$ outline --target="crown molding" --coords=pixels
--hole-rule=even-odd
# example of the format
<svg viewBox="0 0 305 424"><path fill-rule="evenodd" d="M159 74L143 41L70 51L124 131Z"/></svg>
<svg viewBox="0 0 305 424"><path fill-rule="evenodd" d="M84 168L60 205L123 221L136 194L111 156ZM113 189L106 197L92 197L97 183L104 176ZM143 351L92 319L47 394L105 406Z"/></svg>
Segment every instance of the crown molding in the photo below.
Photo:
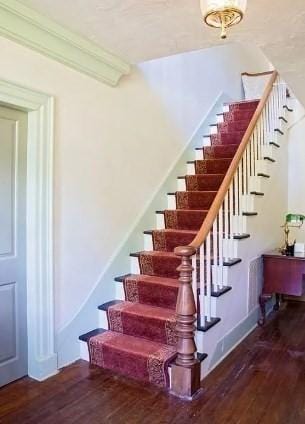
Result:
<svg viewBox="0 0 305 424"><path fill-rule="evenodd" d="M0 0L0 35L10 39L22 45L30 48L65 65L96 79L112 86L116 86L122 76L130 73L130 65L115 55L108 52L85 38L78 35L68 30L30 8L22 4L15 0Z"/></svg>

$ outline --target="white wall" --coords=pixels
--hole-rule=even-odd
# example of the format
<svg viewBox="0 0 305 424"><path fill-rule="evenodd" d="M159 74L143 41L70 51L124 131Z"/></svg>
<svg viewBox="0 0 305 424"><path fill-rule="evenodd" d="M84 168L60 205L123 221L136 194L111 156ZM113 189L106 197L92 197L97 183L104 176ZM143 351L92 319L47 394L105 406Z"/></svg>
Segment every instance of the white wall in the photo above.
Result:
<svg viewBox="0 0 305 424"><path fill-rule="evenodd" d="M242 86L240 73L246 70L252 72L269 70L271 65L257 47L249 50L249 46L230 44L228 46L196 51L145 62L139 65L145 79L153 91L157 94L165 108L167 113L185 140L189 138L197 124L202 118L204 112L215 100L215 96L221 91L225 91L227 95L236 100L242 96Z"/></svg>
<svg viewBox="0 0 305 424"><path fill-rule="evenodd" d="M305 136L304 138L305 130L305 109L295 98L292 102L292 106L295 110L294 117L288 135L289 139L288 158L288 212L291 213L299 213L305 215ZM295 238L298 242L305 243L305 225L300 229L292 229L289 238L290 242L293 242Z"/></svg>
<svg viewBox="0 0 305 424"><path fill-rule="evenodd" d="M58 332L74 318L97 283L126 233L132 226L173 161L181 150L197 124L214 101L219 92L226 91L234 100L241 96L240 71L264 71L268 65L264 57L254 49L251 58L241 45L233 45L164 59L144 64L137 69L116 88L111 88L5 39L0 38L1 63L0 78L15 82L55 96L56 104L55 130L55 249L56 328ZM105 299L114 293L113 281L105 283ZM97 299L101 303L104 299Z"/></svg>

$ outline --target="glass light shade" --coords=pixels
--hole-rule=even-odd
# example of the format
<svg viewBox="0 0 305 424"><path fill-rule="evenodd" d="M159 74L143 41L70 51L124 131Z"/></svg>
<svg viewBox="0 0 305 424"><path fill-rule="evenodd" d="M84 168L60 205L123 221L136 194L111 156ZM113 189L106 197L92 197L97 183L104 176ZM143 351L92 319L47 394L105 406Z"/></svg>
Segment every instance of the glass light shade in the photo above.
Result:
<svg viewBox="0 0 305 424"><path fill-rule="evenodd" d="M210 26L222 29L221 37L226 39L226 29L231 26L238 24L242 19L246 9L247 5L247 0L200 0L200 5L203 17L206 24Z"/></svg>

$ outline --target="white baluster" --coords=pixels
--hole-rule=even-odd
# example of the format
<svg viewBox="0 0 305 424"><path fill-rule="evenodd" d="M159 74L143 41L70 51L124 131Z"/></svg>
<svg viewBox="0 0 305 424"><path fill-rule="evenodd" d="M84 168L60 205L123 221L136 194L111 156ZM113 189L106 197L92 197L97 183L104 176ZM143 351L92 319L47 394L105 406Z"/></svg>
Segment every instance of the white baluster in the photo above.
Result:
<svg viewBox="0 0 305 424"><path fill-rule="evenodd" d="M215 220L213 224L212 232L213 254L213 260L212 277L213 292L218 292L218 281L217 277L218 265L218 243L217 224L217 220Z"/></svg>
<svg viewBox="0 0 305 424"><path fill-rule="evenodd" d="M200 247L200 251L199 255L200 259L200 294L199 298L200 306L200 324L204 326L205 318L205 243L203 243Z"/></svg>
<svg viewBox="0 0 305 424"><path fill-rule="evenodd" d="M233 233L240 234L239 221L239 213L240 215L239 206L239 189L238 172L238 168L234 176L234 224Z"/></svg>
<svg viewBox="0 0 305 424"><path fill-rule="evenodd" d="M229 257L229 245L228 247L229 239L229 201L228 192L225 197L224 204L224 230L225 250L225 261L228 261Z"/></svg>
<svg viewBox="0 0 305 424"><path fill-rule="evenodd" d="M206 281L207 279L206 295L207 299L206 306L206 317L207 321L211 321L211 232L208 233L206 244L206 268L207 276Z"/></svg>
<svg viewBox="0 0 305 424"><path fill-rule="evenodd" d="M223 239L224 235L223 220L223 204L220 208L218 216L219 239L219 285L222 290L224 284L223 281L223 260L224 256L223 249Z"/></svg>
<svg viewBox="0 0 305 424"><path fill-rule="evenodd" d="M229 195L229 246L230 252L229 254L230 258L234 258L234 243L233 224L233 194L234 192L233 183L231 183L228 193Z"/></svg>
<svg viewBox="0 0 305 424"><path fill-rule="evenodd" d="M197 283L197 251L192 257L192 265L193 269L192 274L192 285L195 301L196 306L196 310L198 310L198 306Z"/></svg>

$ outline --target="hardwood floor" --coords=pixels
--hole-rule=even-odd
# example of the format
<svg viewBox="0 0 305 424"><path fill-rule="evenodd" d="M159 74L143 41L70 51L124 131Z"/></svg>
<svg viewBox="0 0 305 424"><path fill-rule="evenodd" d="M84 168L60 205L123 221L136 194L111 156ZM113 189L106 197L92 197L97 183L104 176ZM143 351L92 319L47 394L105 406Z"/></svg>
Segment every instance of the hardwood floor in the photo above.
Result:
<svg viewBox="0 0 305 424"><path fill-rule="evenodd" d="M42 383L26 378L0 389L0 423L25 424L29 423L60 424L72 423L93 424L101 423L128 424L165 424L169 423L182 424L192 423L209 424L305 424L305 303L289 302L286 307L268 321L264 329L258 328L241 344L204 381L202 394L192 403L180 401L152 387L143 385L100 369L89 369L87 362L80 361L65 369L58 375Z"/></svg>

